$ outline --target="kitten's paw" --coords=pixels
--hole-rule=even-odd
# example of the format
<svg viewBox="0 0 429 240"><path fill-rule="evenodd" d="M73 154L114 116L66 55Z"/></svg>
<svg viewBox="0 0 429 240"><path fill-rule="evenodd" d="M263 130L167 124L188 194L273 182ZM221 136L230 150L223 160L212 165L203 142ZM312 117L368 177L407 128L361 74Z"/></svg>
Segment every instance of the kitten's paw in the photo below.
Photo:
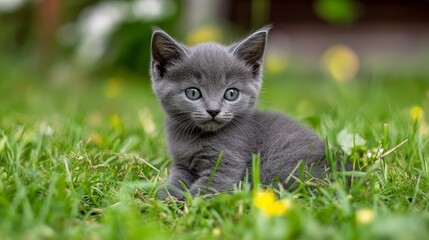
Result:
<svg viewBox="0 0 429 240"><path fill-rule="evenodd" d="M162 200L173 197L180 201L185 201L186 199L183 194L181 190L173 186L162 186L157 192L157 199Z"/></svg>
<svg viewBox="0 0 429 240"><path fill-rule="evenodd" d="M213 195L218 192L216 189L212 188L211 187L207 188L204 186L199 186L195 185L191 187L190 192L192 196L200 196L209 195Z"/></svg>

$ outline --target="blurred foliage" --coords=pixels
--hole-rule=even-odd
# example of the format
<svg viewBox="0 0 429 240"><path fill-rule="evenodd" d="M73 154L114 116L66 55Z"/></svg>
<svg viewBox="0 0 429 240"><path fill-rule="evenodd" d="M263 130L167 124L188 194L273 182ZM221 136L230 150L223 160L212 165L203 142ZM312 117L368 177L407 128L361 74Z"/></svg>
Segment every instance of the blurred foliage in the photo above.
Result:
<svg viewBox="0 0 429 240"><path fill-rule="evenodd" d="M181 8L182 1L175 1L178 5L175 12L171 15L161 19L144 21L140 20L130 20L122 22L111 34L108 44L106 52L101 62L101 67L100 69L105 71L114 67L118 67L124 70L147 75L148 73L150 62L150 44L153 27L158 27L174 35L179 34L177 30L179 29L179 20L181 16Z"/></svg>
<svg viewBox="0 0 429 240"><path fill-rule="evenodd" d="M328 22L336 25L349 24L354 22L359 16L359 11L360 11L358 3L354 0L317 0L314 4L314 9L317 15L324 20Z"/></svg>
<svg viewBox="0 0 429 240"><path fill-rule="evenodd" d="M25 49L27 49L34 40L33 28L32 30L31 25L32 24L28 24L28 20L34 18L33 4L28 3L21 5L18 9L1 12L0 10L0 46L2 46L0 50L0 58L6 57L9 55L13 55L21 53Z"/></svg>
<svg viewBox="0 0 429 240"><path fill-rule="evenodd" d="M42 28L46 27L46 19L37 16L43 15L47 9L40 9L43 2L53 3L57 1L33 1L23 0L21 4L17 4L16 7L0 9L0 44L1 48L0 61L15 61L19 59L35 63L38 67L46 63L40 61L40 57L51 58L46 64L54 64L62 61L78 63L91 70L95 70L99 73L110 73L118 70L148 75L150 49L149 47L152 29L155 25L173 34L180 33L179 29L182 10L182 0L138 0L116 1L87 0L71 1L58 1L59 7L53 11L59 11L58 25L52 40L55 44L49 45L47 50L42 47L45 36L39 39L38 36L44 35ZM92 59L91 53L87 49L83 51L87 54L87 58L91 58L92 62L85 59L79 58L82 46L92 32L84 31L92 28L88 24L94 24L96 30L106 30L101 43L103 47L95 46L103 50L100 56ZM118 12L107 11L117 6L127 6L124 16L114 16ZM109 3L111 8L107 10ZM116 17L117 21L111 20ZM99 17L104 14L104 18Z"/></svg>
<svg viewBox="0 0 429 240"><path fill-rule="evenodd" d="M28 64L38 70L43 69L51 72L60 67L69 68L70 73L77 67L105 76L126 73L136 74L147 77L150 58L150 43L152 27L160 27L179 40L191 45L206 41L232 42L237 40L239 35L247 34L250 29L239 29L245 25L241 20L234 23L226 23L227 14L218 17L219 19L210 22L194 21L194 28L186 29L184 10L189 3L184 0L70 0L66 1L56 0L0 0L0 65L4 69L6 65L15 65L18 61L22 65ZM337 49L334 44L324 54L322 66L327 74L340 81L352 79L359 75L370 63L357 51L349 46ZM313 10L321 19L334 26L342 26L354 23L362 16L364 3L357 0L313 0ZM266 54L265 62L267 73L279 73L301 69L306 72L310 71L301 59L291 60L297 56L290 56L280 48ZM253 0L248 2L249 8L240 10L250 12L243 15L245 19L248 13L254 29L267 23L271 9L269 0ZM51 41L44 42L43 30L45 21L40 15L45 10L40 8L42 2L55 2L59 4L58 24L54 24L55 28ZM2 8L2 2L21 2L12 8ZM422 60L414 65L420 66L427 58L425 51L421 51ZM286 40L280 43L288 49L294 48ZM233 27L233 31L229 31L228 27ZM121 16L116 15L120 12Z"/></svg>

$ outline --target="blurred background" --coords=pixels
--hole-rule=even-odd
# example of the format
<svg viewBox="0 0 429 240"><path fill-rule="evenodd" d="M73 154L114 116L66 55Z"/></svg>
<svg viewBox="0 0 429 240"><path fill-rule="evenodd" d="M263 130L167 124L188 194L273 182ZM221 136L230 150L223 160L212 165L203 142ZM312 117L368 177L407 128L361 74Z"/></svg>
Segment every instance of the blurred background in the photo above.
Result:
<svg viewBox="0 0 429 240"><path fill-rule="evenodd" d="M88 74L92 76L129 75L147 79L150 55L149 48L152 27L157 26L167 31L178 40L190 45L205 41L216 41L229 44L242 38L252 31L268 24L274 25L270 35L265 68L267 74L295 73L313 77L325 76L341 82L375 74L391 75L406 74L425 76L429 65L429 0L305 0L295 1L273 0L106 0L0 0L0 73L1 81L7 81L4 73L15 70L39 73L56 82L65 81L80 74Z"/></svg>

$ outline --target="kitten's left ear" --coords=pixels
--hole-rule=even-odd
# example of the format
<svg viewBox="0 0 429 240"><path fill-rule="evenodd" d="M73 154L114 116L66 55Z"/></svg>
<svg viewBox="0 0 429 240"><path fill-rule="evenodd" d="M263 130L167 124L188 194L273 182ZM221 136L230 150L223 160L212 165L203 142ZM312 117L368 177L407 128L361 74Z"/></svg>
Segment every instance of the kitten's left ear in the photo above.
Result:
<svg viewBox="0 0 429 240"><path fill-rule="evenodd" d="M151 69L153 77L162 78L166 71L169 66L173 65L187 56L187 53L182 45L177 42L165 32L159 29L155 29L152 34L151 49L151 58L152 56L151 65Z"/></svg>
<svg viewBox="0 0 429 240"><path fill-rule="evenodd" d="M261 69L262 61L265 49L269 27L265 27L253 33L248 37L241 42L236 45L232 46L232 53L238 58L243 61L247 64L252 67L252 70L255 76L259 74Z"/></svg>

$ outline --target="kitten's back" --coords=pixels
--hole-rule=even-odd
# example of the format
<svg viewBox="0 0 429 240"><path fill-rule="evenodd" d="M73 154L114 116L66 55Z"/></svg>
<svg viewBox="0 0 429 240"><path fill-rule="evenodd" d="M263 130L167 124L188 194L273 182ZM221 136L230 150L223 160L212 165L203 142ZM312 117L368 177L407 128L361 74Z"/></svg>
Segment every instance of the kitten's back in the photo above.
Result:
<svg viewBox="0 0 429 240"><path fill-rule="evenodd" d="M306 165L308 169L314 168L315 170L310 174L316 178L322 175L324 170L324 166L313 167L318 164L323 165L327 165L325 158L325 144L316 134L289 118L280 113L274 112L255 112L254 117L256 123L254 125L257 129L257 133L261 138L260 144L256 150L261 156L261 180L264 184L268 184L274 177L279 176L279 180L284 181L291 173L295 176L299 178L299 170L294 173L292 172L301 161Z"/></svg>

